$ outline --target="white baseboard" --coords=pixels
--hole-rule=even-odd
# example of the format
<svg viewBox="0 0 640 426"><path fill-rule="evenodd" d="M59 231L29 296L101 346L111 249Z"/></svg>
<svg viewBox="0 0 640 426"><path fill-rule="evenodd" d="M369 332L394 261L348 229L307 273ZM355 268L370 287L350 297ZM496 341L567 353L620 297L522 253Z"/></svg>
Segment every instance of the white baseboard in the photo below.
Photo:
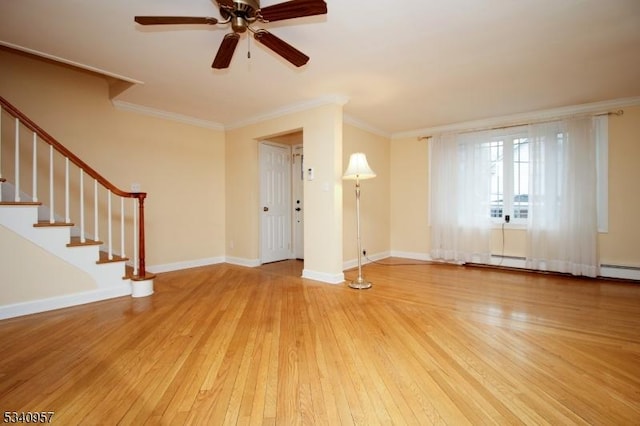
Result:
<svg viewBox="0 0 640 426"><path fill-rule="evenodd" d="M252 267L257 267L261 265L260 259L251 259L232 257L226 257L224 262L231 264L239 266Z"/></svg>
<svg viewBox="0 0 640 426"><path fill-rule="evenodd" d="M407 259L425 261L431 261L432 259L429 254L425 253L413 252L395 251L391 251L390 256L393 257L405 258Z"/></svg>
<svg viewBox="0 0 640 426"><path fill-rule="evenodd" d="M211 258L200 259L188 261L178 262L167 264L150 266L146 268L149 272L156 274L157 273L169 272L173 271L217 264L226 262L224 257L215 257Z"/></svg>
<svg viewBox="0 0 640 426"><path fill-rule="evenodd" d="M95 302L125 296L129 296L132 292L131 283L127 280L123 280L123 284L116 287L101 289L61 296L0 306L0 319L4 319L33 314Z"/></svg>
<svg viewBox="0 0 640 426"><path fill-rule="evenodd" d="M380 253L369 255L367 255L366 259L363 255L362 259L362 265L366 265L366 264L387 258L391 256L391 252L384 252ZM357 259L353 259L347 261L343 263L343 271L351 269L357 267L358 262Z"/></svg>
<svg viewBox="0 0 640 426"><path fill-rule="evenodd" d="M303 269L302 274L302 278L318 281L325 283L332 284L340 284L344 282L345 278L343 273L335 274L329 274L321 272L313 271L307 269Z"/></svg>

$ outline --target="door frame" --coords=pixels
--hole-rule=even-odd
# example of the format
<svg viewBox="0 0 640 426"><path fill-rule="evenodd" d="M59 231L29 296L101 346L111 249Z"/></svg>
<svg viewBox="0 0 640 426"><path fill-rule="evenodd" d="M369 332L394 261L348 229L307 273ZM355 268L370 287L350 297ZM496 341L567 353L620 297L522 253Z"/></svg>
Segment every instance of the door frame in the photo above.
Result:
<svg viewBox="0 0 640 426"><path fill-rule="evenodd" d="M291 199L292 223L292 258L304 260L304 215L305 211L304 194L304 148L302 143L291 146L291 153L292 157L291 166L292 195ZM295 216L297 216L296 208L301 208L300 216L302 221L302 229L297 225ZM300 154L300 171L296 167L296 157ZM296 202L299 198L301 200L300 205ZM296 152L298 150L302 151L300 153ZM297 178L300 174L300 179ZM297 197L299 194L300 198Z"/></svg>

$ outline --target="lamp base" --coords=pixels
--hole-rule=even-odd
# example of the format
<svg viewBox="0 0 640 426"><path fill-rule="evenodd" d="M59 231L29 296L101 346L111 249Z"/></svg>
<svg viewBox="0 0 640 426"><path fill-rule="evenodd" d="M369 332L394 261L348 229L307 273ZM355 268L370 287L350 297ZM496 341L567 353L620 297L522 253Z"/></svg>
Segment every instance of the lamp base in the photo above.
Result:
<svg viewBox="0 0 640 426"><path fill-rule="evenodd" d="M355 289L368 289L372 287L372 283L364 280L361 276L359 278L349 283L349 287Z"/></svg>

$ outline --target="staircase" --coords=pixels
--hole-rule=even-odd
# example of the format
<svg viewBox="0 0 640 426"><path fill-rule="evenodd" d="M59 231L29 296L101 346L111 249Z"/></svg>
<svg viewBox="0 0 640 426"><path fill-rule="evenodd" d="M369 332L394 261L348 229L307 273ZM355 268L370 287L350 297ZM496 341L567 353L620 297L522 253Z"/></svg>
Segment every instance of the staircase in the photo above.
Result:
<svg viewBox="0 0 640 426"><path fill-rule="evenodd" d="M0 257L9 259L16 255L7 241L17 242L15 252L34 253L33 258L18 259L15 264L0 263L0 319L24 315L122 296L144 297L153 294L153 275L145 271L144 222L144 201L147 193L121 191L91 168L4 99L0 98L0 230L5 237L0 243ZM46 282L36 282L47 276L47 271L39 270L46 266L52 268L50 276L52 284L58 279L63 281L54 292ZM66 285L63 278L55 276L59 268L70 273L76 286ZM40 277L29 280L32 275L19 273L20 268L31 268L38 271ZM33 264L34 259L48 259L40 264ZM133 204L125 210L125 200ZM42 202L38 195L42 193L46 193ZM78 224L71 221L72 214ZM125 252L134 253L130 258Z"/></svg>

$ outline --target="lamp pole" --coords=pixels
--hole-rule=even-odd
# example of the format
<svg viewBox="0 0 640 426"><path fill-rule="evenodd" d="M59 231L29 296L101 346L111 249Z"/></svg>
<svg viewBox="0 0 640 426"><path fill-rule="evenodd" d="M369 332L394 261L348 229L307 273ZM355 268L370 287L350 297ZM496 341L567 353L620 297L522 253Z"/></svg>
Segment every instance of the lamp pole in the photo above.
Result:
<svg viewBox="0 0 640 426"><path fill-rule="evenodd" d="M349 285L351 288L358 289L367 289L372 286L371 282L365 281L362 275L362 263L361 259L362 253L361 241L360 224L360 187L359 178L360 177L356 176L355 193L356 191L356 206L357 228L357 239L358 261L358 276L356 280L352 281Z"/></svg>

